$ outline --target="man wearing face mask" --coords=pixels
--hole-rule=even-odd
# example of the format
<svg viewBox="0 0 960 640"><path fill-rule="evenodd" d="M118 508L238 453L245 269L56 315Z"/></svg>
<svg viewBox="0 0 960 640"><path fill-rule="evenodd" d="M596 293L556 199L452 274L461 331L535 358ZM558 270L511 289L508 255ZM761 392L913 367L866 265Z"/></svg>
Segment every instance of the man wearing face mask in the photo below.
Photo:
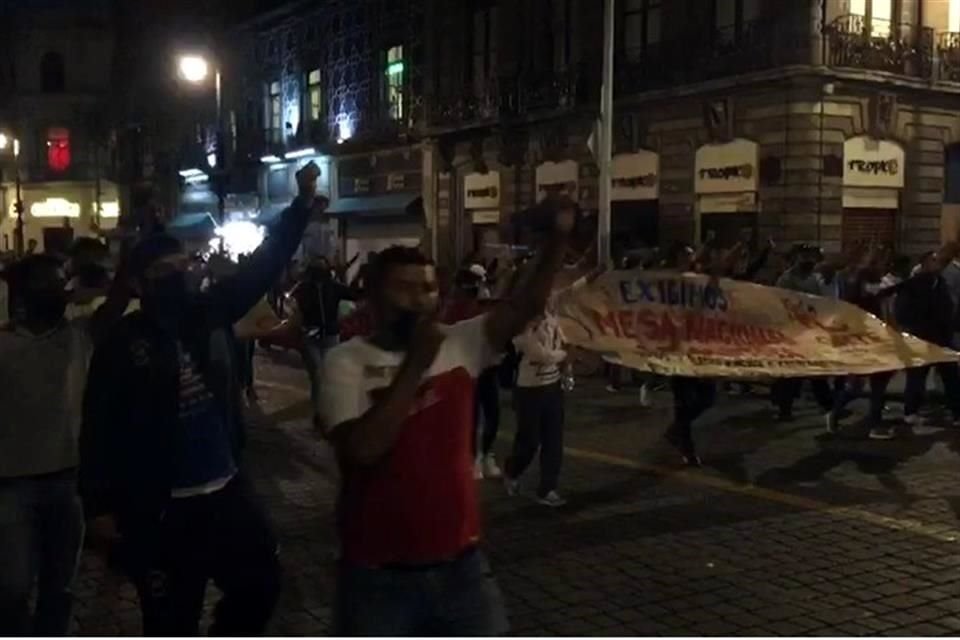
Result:
<svg viewBox="0 0 960 640"><path fill-rule="evenodd" d="M232 327L265 295L296 249L311 213L322 209L327 201L315 195L318 170L312 163L297 173L299 194L268 238L233 275L219 280L202 293L188 289L186 275L189 259L175 238L161 234L145 238L133 251L131 269L143 309L124 318L94 354L86 396L81 451L82 488L90 510L114 516L129 553L129 569L140 599L144 635L197 635L207 582L212 579L224 595L216 609L211 634L241 636L263 634L279 593L279 565L275 538L242 473L241 456L243 435L240 392Z"/></svg>
<svg viewBox="0 0 960 640"><path fill-rule="evenodd" d="M357 300L356 291L334 279L333 268L325 257L319 257L313 261L306 271L303 279L294 289L291 294L297 305L297 311L291 320L292 326L302 328L304 343L303 357L311 382L311 394L315 404L319 391L318 374L325 352L339 343L340 327L338 318L340 303L345 300Z"/></svg>
<svg viewBox="0 0 960 640"><path fill-rule="evenodd" d="M502 598L481 550L477 487L473 477L474 385L478 374L493 364L505 344L543 310L575 219L575 207L567 201L550 201L531 212L528 218L550 236L533 271L509 300L495 306L491 312L453 325L437 325L438 283L434 266L416 249L395 246L380 253L368 279L369 301L375 317L375 330L370 338L357 337L330 350L324 362L319 409L326 434L336 449L342 470L339 515L341 550L334 635L387 635L492 636L507 630Z"/></svg>
<svg viewBox="0 0 960 640"><path fill-rule="evenodd" d="M83 538L83 517L77 490L78 445L83 392L93 341L123 313L128 297L116 286L96 312L68 321L65 316L68 300L65 274L59 259L39 253L14 264L5 274L16 303L12 323L0 331L0 403L5 411L0 426L0 635L65 636L69 630L72 599L71 590ZM35 580L38 587L34 613L28 605Z"/></svg>

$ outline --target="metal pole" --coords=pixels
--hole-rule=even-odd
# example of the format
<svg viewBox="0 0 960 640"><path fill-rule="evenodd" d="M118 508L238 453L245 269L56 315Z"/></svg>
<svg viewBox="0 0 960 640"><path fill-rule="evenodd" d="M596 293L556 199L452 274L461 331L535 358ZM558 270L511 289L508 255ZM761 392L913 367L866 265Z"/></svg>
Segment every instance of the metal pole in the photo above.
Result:
<svg viewBox="0 0 960 640"><path fill-rule="evenodd" d="M611 209L611 169L613 118L613 86L615 6L614 0L604 0L604 41L599 139L597 160L599 171L598 210L598 255L603 264L610 264Z"/></svg>
<svg viewBox="0 0 960 640"><path fill-rule="evenodd" d="M13 141L14 146L15 168L15 206L17 217L15 232L15 251L18 257L23 255L25 247L24 240L24 232L23 209L20 164L20 144L18 138Z"/></svg>
<svg viewBox="0 0 960 640"><path fill-rule="evenodd" d="M225 192L226 186L225 182L226 176L225 169L226 155L224 147L225 139L223 128L222 107L222 96L221 73L218 67L215 74L216 112L216 156L217 160L215 170L217 180L215 182L218 200L218 224L222 225L225 221Z"/></svg>

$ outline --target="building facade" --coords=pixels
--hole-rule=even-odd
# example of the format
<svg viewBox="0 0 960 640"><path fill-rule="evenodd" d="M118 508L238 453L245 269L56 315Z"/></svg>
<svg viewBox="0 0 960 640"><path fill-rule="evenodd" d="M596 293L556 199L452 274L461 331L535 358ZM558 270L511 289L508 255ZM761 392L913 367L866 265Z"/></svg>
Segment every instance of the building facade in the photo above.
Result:
<svg viewBox="0 0 960 640"><path fill-rule="evenodd" d="M75 237L99 235L115 226L120 210L113 131L114 105L111 100L114 79L115 33L112 3L104 1L61 2L48 0L31 4L29 10L20 3L2 3L4 68L0 76L0 163L4 172L0 196L0 250L14 250L19 242L17 200L22 200L22 242L48 250L64 250Z"/></svg>
<svg viewBox="0 0 960 640"><path fill-rule="evenodd" d="M424 158L418 133L422 122L422 3L418 0L327 0L323 2L292 2L247 21L233 33L232 76L229 80L230 126L235 135L233 170L256 169L260 216L268 223L295 194L295 172L307 162L317 161L323 171L320 188L332 197L328 214L309 225L305 247L307 253L352 257L396 243L417 244L424 242L425 217L422 195L424 184Z"/></svg>
<svg viewBox="0 0 960 640"><path fill-rule="evenodd" d="M960 3L956 0L669 0L617 0L612 227L614 248L698 241L713 235L726 244L749 238L817 242L833 253L854 242L875 241L913 255L957 234L960 114L957 101L960 58ZM581 0L480 1L454 4L435 0L428 5L425 148L432 152L438 175L426 209L435 209L436 232L452 258L515 241L509 217L548 191L564 188L588 211L597 209L597 171L590 145L598 110L603 3Z"/></svg>

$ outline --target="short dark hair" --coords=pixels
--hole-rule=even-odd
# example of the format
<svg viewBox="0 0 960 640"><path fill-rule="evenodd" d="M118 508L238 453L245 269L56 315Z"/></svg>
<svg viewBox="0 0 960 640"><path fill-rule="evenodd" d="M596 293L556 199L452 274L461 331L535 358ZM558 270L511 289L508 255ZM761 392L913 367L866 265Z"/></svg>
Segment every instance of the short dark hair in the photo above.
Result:
<svg viewBox="0 0 960 640"><path fill-rule="evenodd" d="M63 267L63 261L55 255L45 253L27 256L10 265L3 273L3 277L7 282L11 290L17 291L21 291L26 283L38 270L46 268L51 269L59 269Z"/></svg>
<svg viewBox="0 0 960 640"><path fill-rule="evenodd" d="M372 262L366 286L368 290L376 291L382 287L390 270L396 267L405 266L425 266L434 264L417 248L394 245L378 253Z"/></svg>

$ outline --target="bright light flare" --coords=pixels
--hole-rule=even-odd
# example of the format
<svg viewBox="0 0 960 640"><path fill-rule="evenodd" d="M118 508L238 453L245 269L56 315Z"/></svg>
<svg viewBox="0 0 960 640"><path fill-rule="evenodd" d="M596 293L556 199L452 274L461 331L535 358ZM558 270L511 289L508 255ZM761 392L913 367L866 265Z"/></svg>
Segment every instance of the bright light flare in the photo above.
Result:
<svg viewBox="0 0 960 640"><path fill-rule="evenodd" d="M265 236L264 228L250 221L232 221L218 227L215 231L216 237L210 240L210 246L214 251L220 247L221 239L225 248L232 260L237 261L240 255L250 253L257 249L263 241Z"/></svg>
<svg viewBox="0 0 960 640"><path fill-rule="evenodd" d="M188 82L198 84L206 80L209 74L209 64L203 57L194 55L188 55L180 57L178 66L181 77Z"/></svg>

